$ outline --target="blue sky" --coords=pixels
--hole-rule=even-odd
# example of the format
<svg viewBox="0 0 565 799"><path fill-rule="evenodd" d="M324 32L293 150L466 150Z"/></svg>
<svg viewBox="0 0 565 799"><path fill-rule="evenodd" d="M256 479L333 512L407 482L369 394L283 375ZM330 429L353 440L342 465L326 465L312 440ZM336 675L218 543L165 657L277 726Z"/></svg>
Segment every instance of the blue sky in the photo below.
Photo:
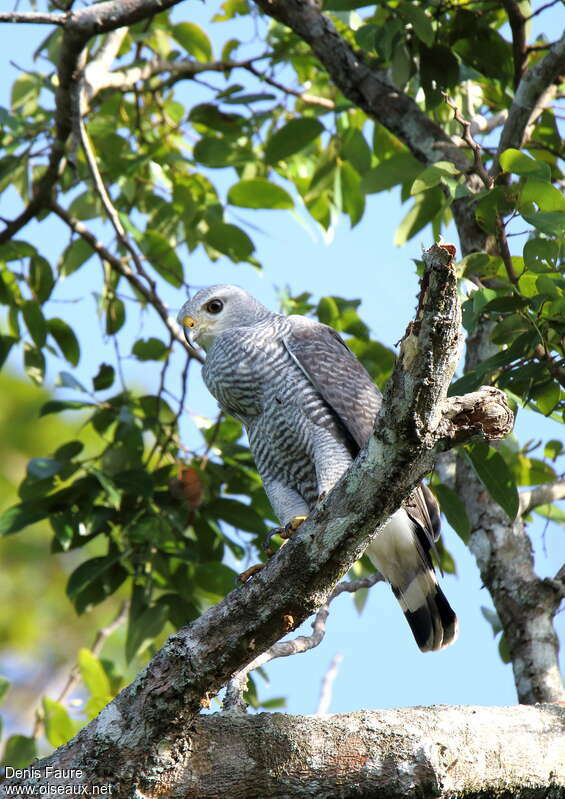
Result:
<svg viewBox="0 0 565 799"><path fill-rule="evenodd" d="M446 576L442 585L461 622L459 642L444 651L425 655L419 652L401 612L387 585L374 586L362 616L357 615L350 595L343 595L332 605L326 639L312 652L272 662L267 668L272 683L266 688L257 677L261 697L287 695L290 712L314 713L323 675L336 651L344 655L334 687L331 711L342 712L359 709L432 704L513 704L516 699L510 666L502 665L489 626L481 614L480 606L493 607L486 589L482 589L475 561L457 536L444 521L445 543L456 559L458 576ZM317 298L329 294L362 299L361 314L370 326L374 337L391 347L401 338L415 308L418 283L412 261L432 241L430 230L425 230L400 250L393 245L394 231L409 207L401 207L399 191L369 196L364 220L352 231L346 219L341 220L331 240L326 239L302 210L296 215L281 211L236 211L231 221L259 228L250 230L265 271L260 272L245 264L235 265L225 259L211 264L201 250L189 255L185 249L179 252L192 287L224 282L242 285L272 309L278 308L277 290L288 285L294 295L309 290ZM63 315L79 332L83 355L75 377L86 382L96 373L100 360L114 361L113 343L104 340L93 294L99 287L99 266L94 259L60 286L56 297L65 304L52 303L49 315ZM9 61L31 70L31 54L49 29L17 26L3 30L1 104L9 107L8 89L17 72ZM541 519L530 527L540 574L553 575L564 560L565 550L556 525L545 526ZM252 22L236 22L233 30L205 22L218 4L182 3L175 11L175 18L195 21L204 26L215 42L235 35L244 40L255 36ZM216 405L203 386L197 365L191 371L187 415L183 423L183 438L193 446L199 439L191 414L214 417ZM30 224L22 236L32 241L53 263L68 239L68 232L55 219ZM519 440L559 438L558 425L530 412L519 412L517 426ZM133 359L125 361L126 374L139 385L155 392L159 379L159 364L140 364ZM154 314L130 321L123 337L131 342L135 335L166 337L161 323ZM0 200L0 216L14 217L19 201L14 192L6 192ZM185 301L184 293L162 283L162 297L174 311ZM237 178L228 170L211 170L210 175L223 194ZM184 358L179 348L171 370L171 386L177 391ZM193 103L208 95L192 82L184 89ZM52 386L58 369L70 370L67 364L52 364L47 383ZM443 237L457 243L456 233L448 230ZM107 243L113 240L107 227L102 234ZM299 632L309 632L309 622ZM71 393L59 390L62 397Z"/></svg>

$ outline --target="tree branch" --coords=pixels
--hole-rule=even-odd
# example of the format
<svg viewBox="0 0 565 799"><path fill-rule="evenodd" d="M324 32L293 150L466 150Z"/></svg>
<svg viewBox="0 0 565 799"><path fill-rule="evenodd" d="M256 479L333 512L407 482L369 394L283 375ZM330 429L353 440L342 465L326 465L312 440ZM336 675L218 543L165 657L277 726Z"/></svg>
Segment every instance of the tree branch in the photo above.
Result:
<svg viewBox="0 0 565 799"><path fill-rule="evenodd" d="M12 23L51 24L64 26L68 19L68 14L39 13L37 12L0 12L0 23Z"/></svg>
<svg viewBox="0 0 565 799"><path fill-rule="evenodd" d="M539 108L543 109L547 103L546 98L546 93L551 86L565 70L565 32L560 39L554 43L545 57L524 73L517 90L505 124L501 133L497 155L490 172L495 178L500 172L499 157L507 148L515 148L519 149L522 145L527 128L533 115L537 114Z"/></svg>
<svg viewBox="0 0 565 799"><path fill-rule="evenodd" d="M360 556L370 540L431 468L438 453L456 442L457 437L442 427L442 411L456 363L459 346L460 320L456 273L452 266L455 247L434 245L423 254L425 266L418 311L403 340L400 355L388 385L371 439L347 472L321 502L297 532L256 577L234 591L187 627L172 635L147 666L76 738L41 762L39 767L56 764L82 770L75 780L83 784L109 780L114 794L131 795L137 790L152 793L156 784L171 781L185 756L184 730L196 713L233 676L285 634L298 626L327 600L338 580ZM32 777L25 781L31 785L38 784Z"/></svg>
<svg viewBox="0 0 565 799"><path fill-rule="evenodd" d="M463 501L471 524L469 547L476 559L483 583L489 590L507 640L519 703L532 704L538 702L565 702L565 695L559 669L559 644L553 625L553 619L561 600L561 590L551 581L540 579L535 571L531 544L520 516L516 521L510 520L500 506L489 497L466 459L459 455L457 460L456 483L455 489ZM493 323L485 321L480 323L468 341L465 371L472 371L479 362L493 354L497 349L490 339ZM518 617L521 624L515 624Z"/></svg>
<svg viewBox="0 0 565 799"><path fill-rule="evenodd" d="M408 95L394 87L390 82L385 71L372 68L365 61L362 53L355 51L347 41L339 35L333 23L319 11L318 4L304 0L256 0L256 5L266 14L291 28L303 41L307 42L328 73L333 82L345 96L372 118L380 122L406 144L416 157L426 165L442 159L452 161L462 173L466 173L470 163L442 128L431 120Z"/></svg>
<svg viewBox="0 0 565 799"><path fill-rule="evenodd" d="M520 9L520 4L514 0L503 0L503 4L508 18L512 34L512 40L514 67L514 90L518 87L524 71L527 58L526 25L526 20Z"/></svg>
<svg viewBox="0 0 565 799"><path fill-rule="evenodd" d="M367 711L326 716L290 716L283 714L237 715L216 714L197 717L191 729L187 754L172 783L165 783L169 799L211 799L219 796L259 799L342 797L404 799L408 797L440 797L452 799L491 799L510 796L514 799L544 799L561 796L565 786L565 771L562 754L565 708L548 705L532 707L438 707Z"/></svg>
<svg viewBox="0 0 565 799"><path fill-rule="evenodd" d="M520 515L523 516L541 505L550 504L558 500L565 498L565 480L561 479L553 482L544 484L532 489L522 490L520 493Z"/></svg>

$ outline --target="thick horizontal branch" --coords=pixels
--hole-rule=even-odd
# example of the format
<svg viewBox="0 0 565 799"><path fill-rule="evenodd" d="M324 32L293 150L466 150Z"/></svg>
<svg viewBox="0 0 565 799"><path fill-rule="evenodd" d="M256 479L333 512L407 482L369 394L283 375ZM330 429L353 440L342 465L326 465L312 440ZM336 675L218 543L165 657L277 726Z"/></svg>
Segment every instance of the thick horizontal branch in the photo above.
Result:
<svg viewBox="0 0 565 799"><path fill-rule="evenodd" d="M219 796L252 799L344 797L366 798L445 797L452 799L502 797L535 799L561 795L565 788L565 762L563 757L564 707L550 705L531 707L429 707L371 711L325 716L289 716L285 714L263 714L252 716L216 714L199 717L192 726L187 754L172 784L167 784L167 795L173 799L214 799Z"/></svg>
<svg viewBox="0 0 565 799"><path fill-rule="evenodd" d="M172 636L144 670L74 739L41 763L82 769L80 784L91 784L95 780L111 781L114 795L152 792L155 784L173 779L187 752L183 734L194 715L229 679L285 634L296 628L325 602L339 579L359 557L373 536L432 467L437 454L447 446L441 434L442 408L457 360L460 312L455 271L452 265L455 247L434 245L422 255L426 266L417 315L408 331L370 441L347 472L291 539L252 580L235 590L191 624Z"/></svg>

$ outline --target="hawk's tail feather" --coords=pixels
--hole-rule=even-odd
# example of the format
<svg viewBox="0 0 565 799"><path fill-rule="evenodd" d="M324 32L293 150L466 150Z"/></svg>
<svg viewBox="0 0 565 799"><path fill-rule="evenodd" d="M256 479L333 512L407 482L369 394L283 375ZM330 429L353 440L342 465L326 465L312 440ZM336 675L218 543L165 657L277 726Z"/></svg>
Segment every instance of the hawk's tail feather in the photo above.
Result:
<svg viewBox="0 0 565 799"><path fill-rule="evenodd" d="M392 585L392 589L403 610L419 648L423 651L433 651L441 649L454 641L458 633L458 626L457 617L437 582L434 572L430 569L425 569L415 574L407 585L400 587Z"/></svg>

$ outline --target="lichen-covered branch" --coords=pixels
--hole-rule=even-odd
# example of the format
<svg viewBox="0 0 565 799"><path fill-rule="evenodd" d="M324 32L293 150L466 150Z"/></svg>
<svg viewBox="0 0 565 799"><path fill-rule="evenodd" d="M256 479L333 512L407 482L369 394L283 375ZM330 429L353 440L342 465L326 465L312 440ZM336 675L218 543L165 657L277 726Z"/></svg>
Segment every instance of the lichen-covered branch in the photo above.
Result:
<svg viewBox="0 0 565 799"><path fill-rule="evenodd" d="M562 796L565 789L565 762L562 745L565 720L564 707L542 705L534 707L491 708L477 707L436 707L370 711L324 716L289 716L282 714L200 716L191 728L189 749L174 781L166 791L171 799L211 799L219 796L252 799L325 799L338 796L351 799L424 797L443 797L451 799L503 797L538 799Z"/></svg>
<svg viewBox="0 0 565 799"><path fill-rule="evenodd" d="M357 460L291 539L254 579L233 591L189 626L172 635L146 668L75 738L41 763L81 769L80 784L111 781L113 795L130 796L137 790L150 793L174 778L187 753L185 735L188 725L201 708L230 678L316 611L327 600L338 580L361 554L370 540L431 468L437 454L456 441L456 436L446 438L441 424L443 407L459 351L459 308L455 270L452 265L455 247L434 245L422 255L426 266L417 314L406 335L370 441Z"/></svg>

